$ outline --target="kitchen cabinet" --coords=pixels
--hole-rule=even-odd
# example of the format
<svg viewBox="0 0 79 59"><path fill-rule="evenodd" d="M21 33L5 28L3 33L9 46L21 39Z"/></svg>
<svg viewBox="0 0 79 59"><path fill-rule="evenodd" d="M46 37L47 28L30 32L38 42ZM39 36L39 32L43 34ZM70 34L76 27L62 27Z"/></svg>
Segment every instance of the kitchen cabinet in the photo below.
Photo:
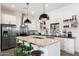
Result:
<svg viewBox="0 0 79 59"><path fill-rule="evenodd" d="M72 18L63 20L63 25L64 23L63 27L64 29L71 28L77 28L78 26L78 22L77 15L72 15Z"/></svg>
<svg viewBox="0 0 79 59"><path fill-rule="evenodd" d="M41 50L43 52L42 56L60 56L60 42L58 42L60 41L56 42L53 44L45 46L42 46L32 45L35 51L36 50Z"/></svg>
<svg viewBox="0 0 79 59"><path fill-rule="evenodd" d="M27 41L28 44L30 42L34 44L32 44L33 50L33 51L36 50L41 50L43 52L42 56L60 56L60 41L57 39L46 38L44 35L43 37L37 36L28 36L22 37L20 36L15 38L18 39L22 40ZM27 45L26 43L25 45ZM39 38L36 38L37 37ZM39 39L40 38L42 39Z"/></svg>
<svg viewBox="0 0 79 59"><path fill-rule="evenodd" d="M60 39L60 49L63 50L64 48L64 41L61 37Z"/></svg>
<svg viewBox="0 0 79 59"><path fill-rule="evenodd" d="M17 20L16 22L16 16L7 14L2 13L2 22L0 23L5 24L16 24Z"/></svg>
<svg viewBox="0 0 79 59"><path fill-rule="evenodd" d="M75 40L75 52L79 52L79 28L74 28L76 29L71 28L73 29L72 32L73 36L76 37Z"/></svg>
<svg viewBox="0 0 79 59"><path fill-rule="evenodd" d="M68 53L73 54L75 53L75 41L74 40L76 39L68 38L56 38L60 40L61 50L62 50Z"/></svg>
<svg viewBox="0 0 79 59"><path fill-rule="evenodd" d="M74 40L74 39L65 38L64 41L64 51L68 52L69 53L74 54L75 53Z"/></svg>
<svg viewBox="0 0 79 59"><path fill-rule="evenodd" d="M75 40L75 51L78 52L79 52L79 38L78 36Z"/></svg>

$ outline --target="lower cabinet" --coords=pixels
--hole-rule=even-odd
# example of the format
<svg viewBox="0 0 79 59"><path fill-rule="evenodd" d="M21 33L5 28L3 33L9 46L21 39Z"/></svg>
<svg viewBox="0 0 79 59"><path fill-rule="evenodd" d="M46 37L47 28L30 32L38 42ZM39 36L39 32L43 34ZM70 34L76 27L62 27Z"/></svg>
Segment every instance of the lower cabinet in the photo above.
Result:
<svg viewBox="0 0 79 59"><path fill-rule="evenodd" d="M74 45L74 39L65 39L64 42L64 50L69 53L74 54L75 52L75 45L74 47L75 43Z"/></svg>
<svg viewBox="0 0 79 59"><path fill-rule="evenodd" d="M78 36L75 40L75 51L79 53L79 38Z"/></svg>
<svg viewBox="0 0 79 59"><path fill-rule="evenodd" d="M60 40L61 50L62 50L68 53L73 54L75 53L75 41L74 40L76 39L66 38L57 38Z"/></svg>
<svg viewBox="0 0 79 59"><path fill-rule="evenodd" d="M41 50L43 52L42 56L60 56L60 41L57 42L44 46L32 45L34 48L34 50Z"/></svg>
<svg viewBox="0 0 79 59"><path fill-rule="evenodd" d="M64 41L61 37L60 39L60 49L63 50L64 50Z"/></svg>

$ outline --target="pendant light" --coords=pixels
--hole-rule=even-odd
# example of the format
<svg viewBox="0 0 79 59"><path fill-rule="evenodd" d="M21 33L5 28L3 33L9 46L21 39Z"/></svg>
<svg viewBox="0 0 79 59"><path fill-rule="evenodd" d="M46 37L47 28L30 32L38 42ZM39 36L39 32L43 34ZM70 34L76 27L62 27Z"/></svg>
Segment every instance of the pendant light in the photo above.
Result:
<svg viewBox="0 0 79 59"><path fill-rule="evenodd" d="M31 22L28 18L28 7L29 3L25 3L27 4L27 19L23 22L26 23L31 23Z"/></svg>
<svg viewBox="0 0 79 59"><path fill-rule="evenodd" d="M45 4L44 2L43 9L43 14L40 15L39 20L43 20L41 19L46 18L48 21L49 19L49 18L48 14L45 13Z"/></svg>

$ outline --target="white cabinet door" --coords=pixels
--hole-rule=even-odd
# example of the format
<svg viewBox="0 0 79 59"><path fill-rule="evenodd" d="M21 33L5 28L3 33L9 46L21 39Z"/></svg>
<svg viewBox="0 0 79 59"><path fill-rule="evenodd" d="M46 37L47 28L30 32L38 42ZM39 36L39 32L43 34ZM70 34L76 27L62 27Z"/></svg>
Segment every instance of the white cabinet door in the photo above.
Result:
<svg viewBox="0 0 79 59"><path fill-rule="evenodd" d="M54 38L60 40L60 49L63 50L64 50L64 38L63 38L57 37L59 38Z"/></svg>
<svg viewBox="0 0 79 59"><path fill-rule="evenodd" d="M64 51L65 51L69 53L74 54L75 50L74 43L74 39L70 39L66 38L64 40Z"/></svg>
<svg viewBox="0 0 79 59"><path fill-rule="evenodd" d="M17 23L16 20L16 16L11 15L7 14L2 14L2 24L16 24Z"/></svg>
<svg viewBox="0 0 79 59"><path fill-rule="evenodd" d="M79 52L79 38L78 36L75 40L75 51L78 52Z"/></svg>
<svg viewBox="0 0 79 59"><path fill-rule="evenodd" d="M1 23L4 24L8 24L9 22L9 15L3 14L2 15L2 19Z"/></svg>
<svg viewBox="0 0 79 59"><path fill-rule="evenodd" d="M48 46L48 52L49 56L60 56L60 42L59 41L55 43Z"/></svg>
<svg viewBox="0 0 79 59"><path fill-rule="evenodd" d="M41 50L45 53L41 55L44 56L60 56L60 42L59 41L57 42L52 44L44 47L40 47L40 51Z"/></svg>
<svg viewBox="0 0 79 59"><path fill-rule="evenodd" d="M17 16L10 16L10 24L17 24L16 17Z"/></svg>
<svg viewBox="0 0 79 59"><path fill-rule="evenodd" d="M64 50L64 39L62 38L60 38L60 46L61 50Z"/></svg>
<svg viewBox="0 0 79 59"><path fill-rule="evenodd" d="M75 50L74 41L74 39L68 38L58 38L60 41L61 50L62 50L68 53L73 54L74 54Z"/></svg>

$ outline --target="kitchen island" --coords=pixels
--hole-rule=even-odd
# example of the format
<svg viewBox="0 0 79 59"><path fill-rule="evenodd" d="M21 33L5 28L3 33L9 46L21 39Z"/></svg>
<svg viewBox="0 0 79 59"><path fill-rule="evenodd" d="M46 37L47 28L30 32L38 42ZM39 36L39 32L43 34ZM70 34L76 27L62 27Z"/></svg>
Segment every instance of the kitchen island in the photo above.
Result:
<svg viewBox="0 0 79 59"><path fill-rule="evenodd" d="M20 40L28 42L27 43L31 42L34 49L35 50L40 50L44 52L42 55L43 56L60 56L60 41L58 39L54 39L48 38L45 36L31 35L29 36L20 36L16 37L16 39L20 39Z"/></svg>

